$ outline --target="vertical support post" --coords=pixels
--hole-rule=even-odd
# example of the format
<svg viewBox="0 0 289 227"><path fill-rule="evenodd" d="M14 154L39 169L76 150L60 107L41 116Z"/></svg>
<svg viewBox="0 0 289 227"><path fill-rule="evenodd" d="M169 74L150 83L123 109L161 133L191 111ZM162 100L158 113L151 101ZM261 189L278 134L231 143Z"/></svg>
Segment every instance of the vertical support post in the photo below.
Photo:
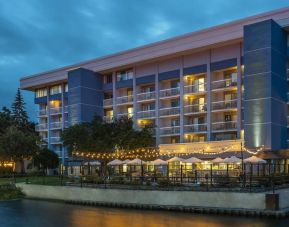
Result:
<svg viewBox="0 0 289 227"><path fill-rule="evenodd" d="M183 55L180 59L180 91L180 142L183 143L184 141L184 109L184 85L183 68L184 68Z"/></svg>
<svg viewBox="0 0 289 227"><path fill-rule="evenodd" d="M207 137L207 141L212 141L211 134L211 121L212 123L211 116L211 104L212 100L211 91L211 79L212 81L211 74L211 50L208 51L207 64L207 76L206 81L207 99L206 101L207 105Z"/></svg>

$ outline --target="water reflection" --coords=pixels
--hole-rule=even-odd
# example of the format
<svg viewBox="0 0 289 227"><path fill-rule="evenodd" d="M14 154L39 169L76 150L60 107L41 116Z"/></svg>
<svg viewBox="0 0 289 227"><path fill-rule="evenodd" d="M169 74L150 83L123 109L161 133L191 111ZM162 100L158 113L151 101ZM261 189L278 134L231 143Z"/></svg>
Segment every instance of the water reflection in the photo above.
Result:
<svg viewBox="0 0 289 227"><path fill-rule="evenodd" d="M61 203L27 200L22 201L0 202L0 226L19 226L23 227L30 226L36 227L41 226L63 226L82 227L86 226L107 227L127 227L131 226L136 227L163 227L172 226L181 227L185 226L204 227L215 227L232 226L236 227L243 226L254 226L258 227L277 226L289 226L289 219L283 219L279 220L275 219L255 218L248 218L210 215L199 215L187 213L154 211L136 210L122 209L100 208L70 205Z"/></svg>

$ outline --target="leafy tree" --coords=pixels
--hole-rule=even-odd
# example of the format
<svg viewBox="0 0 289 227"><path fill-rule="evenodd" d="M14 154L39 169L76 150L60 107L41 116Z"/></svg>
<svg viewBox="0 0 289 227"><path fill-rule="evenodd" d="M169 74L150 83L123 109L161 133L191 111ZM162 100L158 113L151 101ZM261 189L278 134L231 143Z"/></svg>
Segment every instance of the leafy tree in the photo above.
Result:
<svg viewBox="0 0 289 227"><path fill-rule="evenodd" d="M13 120L11 115L11 111L6 107L3 107L2 111L0 113L0 137L2 133L4 133L7 128L13 125Z"/></svg>
<svg viewBox="0 0 289 227"><path fill-rule="evenodd" d="M41 169L45 170L47 174L47 169L53 169L58 167L59 163L59 158L57 154L50 150L46 148L44 148L37 152L33 159L34 161L34 165L38 166Z"/></svg>

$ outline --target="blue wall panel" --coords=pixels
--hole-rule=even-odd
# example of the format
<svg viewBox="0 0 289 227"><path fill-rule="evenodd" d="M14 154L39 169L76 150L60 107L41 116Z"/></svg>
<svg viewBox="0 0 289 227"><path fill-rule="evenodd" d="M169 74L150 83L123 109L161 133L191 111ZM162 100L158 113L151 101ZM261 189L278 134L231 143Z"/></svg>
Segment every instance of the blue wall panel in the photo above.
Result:
<svg viewBox="0 0 289 227"><path fill-rule="evenodd" d="M235 58L231 59L229 59L217 62L215 62L211 63L210 67L211 71L215 71L220 70L231 67L237 66L237 59Z"/></svg>
<svg viewBox="0 0 289 227"><path fill-rule="evenodd" d="M107 84L103 84L103 90L106 91L112 91L113 89L113 83L109 83Z"/></svg>
<svg viewBox="0 0 289 227"><path fill-rule="evenodd" d="M140 85L144 84L155 83L155 75L146 75L148 76L144 76L136 78L136 85Z"/></svg>
<svg viewBox="0 0 289 227"><path fill-rule="evenodd" d="M43 104L47 103L47 96L45 96L43 97L35 98L34 101L35 104L38 104L45 103Z"/></svg>
<svg viewBox="0 0 289 227"><path fill-rule="evenodd" d="M188 67L183 69L183 75L196 74L202 73L206 73L207 69L207 65L205 64L196 66L190 67Z"/></svg>
<svg viewBox="0 0 289 227"><path fill-rule="evenodd" d="M60 93L58 94L50 95L49 98L49 100L62 100L62 94Z"/></svg>
<svg viewBox="0 0 289 227"><path fill-rule="evenodd" d="M116 88L132 88L133 86L133 79L128 79L130 80L124 80L116 82Z"/></svg>
<svg viewBox="0 0 289 227"><path fill-rule="evenodd" d="M174 70L172 71L164 72L159 74L158 76L158 80L160 81L165 80L175 79L179 79L180 75L180 70Z"/></svg>
<svg viewBox="0 0 289 227"><path fill-rule="evenodd" d="M272 20L268 20L250 25L244 26L244 62L245 66L244 79L244 86L245 90L244 101L244 123L245 145L249 148L255 148L264 145L266 149L275 150L287 148L287 83L286 66L287 46L286 34L280 26Z"/></svg>

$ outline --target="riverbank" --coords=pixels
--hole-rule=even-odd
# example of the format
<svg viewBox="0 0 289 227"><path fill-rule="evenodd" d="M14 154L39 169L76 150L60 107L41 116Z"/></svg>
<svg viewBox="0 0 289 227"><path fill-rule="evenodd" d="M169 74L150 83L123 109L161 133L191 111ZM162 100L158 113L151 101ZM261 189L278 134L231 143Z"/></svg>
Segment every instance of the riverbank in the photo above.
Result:
<svg viewBox="0 0 289 227"><path fill-rule="evenodd" d="M103 206L123 208L148 209L169 210L174 210L197 213L209 213L254 216L265 216L284 217L289 215L289 189L283 189L276 191L276 194L270 194L262 192L258 193L219 192L182 191L167 191L112 189L85 188L66 186L52 186L34 185L21 183L17 184L23 191L28 198L39 199L56 200L63 201L67 203L88 205L93 206ZM278 198L278 206L268 206L268 194L270 203L274 202L274 198Z"/></svg>

